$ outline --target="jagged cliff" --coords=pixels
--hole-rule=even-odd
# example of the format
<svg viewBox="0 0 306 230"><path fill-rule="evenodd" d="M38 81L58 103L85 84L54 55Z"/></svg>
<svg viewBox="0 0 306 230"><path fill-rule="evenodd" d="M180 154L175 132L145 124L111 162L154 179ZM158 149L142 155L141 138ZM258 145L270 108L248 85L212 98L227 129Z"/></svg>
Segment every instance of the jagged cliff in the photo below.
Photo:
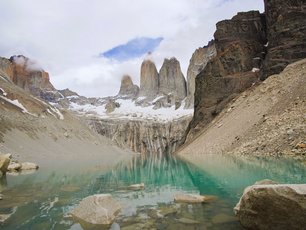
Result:
<svg viewBox="0 0 306 230"><path fill-rule="evenodd" d="M257 69L259 69L261 62L264 56L264 44L266 43L265 34L265 27L264 16L257 11L251 11L244 13L239 13L230 20L225 20L217 23L217 29L214 35L215 39L214 42L216 49L216 56L209 61L205 67L196 78L195 85L194 117L190 125L187 140L192 139L195 134L206 126L216 115L220 113L227 103L237 95L256 82L259 76Z"/></svg>
<svg viewBox="0 0 306 230"><path fill-rule="evenodd" d="M2 73L9 77L11 81L21 88L35 96L48 100L54 97L54 91L57 91L51 83L50 84L49 74L39 67L36 62L22 55L16 55L18 56L13 56L9 59L1 58L0 62L0 66Z"/></svg>
<svg viewBox="0 0 306 230"><path fill-rule="evenodd" d="M139 88L136 84L135 86L130 76L129 75L125 75L122 77L120 89L118 95L119 96L124 96L128 98L136 98L138 96L139 90Z"/></svg>
<svg viewBox="0 0 306 230"><path fill-rule="evenodd" d="M140 81L140 87L139 96L146 97L152 99L156 97L158 93L158 78L159 78L157 70L155 65L152 61L148 60L144 60L141 66Z"/></svg>
<svg viewBox="0 0 306 230"><path fill-rule="evenodd" d="M267 54L264 62L262 80L273 74L279 73L289 64L306 57L306 8L306 4L305 0L264 0L267 29L267 38L268 42L267 47Z"/></svg>
<svg viewBox="0 0 306 230"><path fill-rule="evenodd" d="M172 121L166 122L155 121L147 119L140 120L118 119L102 119L96 118L88 119L87 121L91 128L100 134L109 138L120 147L128 148L135 152L138 152L144 154L152 154L156 155L169 154L173 153L181 143L180 142L191 119L191 116L187 116Z"/></svg>
<svg viewBox="0 0 306 230"><path fill-rule="evenodd" d="M167 95L171 93L179 100L183 100L186 96L186 81L183 74L181 70L179 61L175 58L170 58L172 59L165 59L161 68L159 72L159 94L162 95Z"/></svg>
<svg viewBox="0 0 306 230"><path fill-rule="evenodd" d="M185 106L185 108L193 108L194 104L195 83L195 79L198 74L204 69L210 59L214 58L216 54L216 49L213 41L209 42L208 45L197 49L196 49L191 58L190 61L187 72L187 96Z"/></svg>
<svg viewBox="0 0 306 230"><path fill-rule="evenodd" d="M186 137L187 141L193 139L196 134L203 129L225 108L226 104L234 98L240 93L260 79L264 79L268 76L282 71L286 65L300 59L306 57L305 23L306 17L306 5L305 1L265 0L265 13L261 14L257 11L252 11L243 13L239 13L230 20L225 20L217 23L217 29L214 35L214 41L217 53L215 57L210 60L205 67L196 78L194 114L194 117L189 126Z"/></svg>

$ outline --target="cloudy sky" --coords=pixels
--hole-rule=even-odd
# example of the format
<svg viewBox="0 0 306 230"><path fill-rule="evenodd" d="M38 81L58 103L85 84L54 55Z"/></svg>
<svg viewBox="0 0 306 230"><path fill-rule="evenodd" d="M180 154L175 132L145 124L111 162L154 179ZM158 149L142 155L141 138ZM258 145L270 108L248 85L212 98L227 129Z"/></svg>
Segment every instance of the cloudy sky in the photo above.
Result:
<svg viewBox="0 0 306 230"><path fill-rule="evenodd" d="M181 63L182 70L185 76L191 55L196 48L206 45L213 37L216 22L225 19L229 19L239 11L258 10L263 11L263 0L140 0L21 0L0 0L0 35L1 39L0 48L0 56L7 57L17 54L22 54L36 60L50 75L51 81L58 89L69 88L84 96L103 96L114 95L118 92L122 75L127 74L131 75L135 83L139 84L140 65L143 59L147 57L147 52L152 52L150 58L154 60L159 71L164 58L176 57Z"/></svg>

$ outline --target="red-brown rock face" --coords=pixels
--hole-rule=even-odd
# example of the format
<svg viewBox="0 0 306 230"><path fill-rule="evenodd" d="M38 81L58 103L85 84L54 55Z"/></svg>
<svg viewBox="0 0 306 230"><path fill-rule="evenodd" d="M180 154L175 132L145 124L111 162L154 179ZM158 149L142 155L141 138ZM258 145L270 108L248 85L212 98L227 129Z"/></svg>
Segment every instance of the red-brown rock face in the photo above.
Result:
<svg viewBox="0 0 306 230"><path fill-rule="evenodd" d="M30 59L22 55L13 56L9 59L4 58L0 58L0 74L1 74L7 77L14 83L18 86L29 92L33 95L49 101L53 101L60 96L57 92L53 85L50 83L49 74L39 67L37 63Z"/></svg>
<svg viewBox="0 0 306 230"><path fill-rule="evenodd" d="M22 88L29 91L34 95L38 96L37 94L39 90L55 90L55 89L51 83L50 84L49 74L43 70L39 67L37 65L35 62L21 55L17 55L19 56L11 56L10 60L13 66L13 75L11 80L17 85Z"/></svg>

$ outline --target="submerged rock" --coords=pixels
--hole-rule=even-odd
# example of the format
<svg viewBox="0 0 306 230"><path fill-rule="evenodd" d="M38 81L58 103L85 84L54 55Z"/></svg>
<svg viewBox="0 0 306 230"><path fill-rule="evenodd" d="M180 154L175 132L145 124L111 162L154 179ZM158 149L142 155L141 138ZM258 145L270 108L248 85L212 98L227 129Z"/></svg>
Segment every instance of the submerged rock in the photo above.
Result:
<svg viewBox="0 0 306 230"><path fill-rule="evenodd" d="M236 217L232 216L222 213L218 214L212 218L212 223L217 224L221 224L233 222L238 221L238 219Z"/></svg>
<svg viewBox="0 0 306 230"><path fill-rule="evenodd" d="M145 188L145 187L144 183L139 183L141 184L135 184L128 186L128 189L135 190L141 190Z"/></svg>
<svg viewBox="0 0 306 230"><path fill-rule="evenodd" d="M246 188L239 202L234 209L236 215L243 226L249 229L254 229L258 230L265 229L303 229L306 225L306 184L270 184L266 185L254 185Z"/></svg>
<svg viewBox="0 0 306 230"><path fill-rule="evenodd" d="M39 167L37 164L29 162L23 162L25 163L21 163L21 170L37 170Z"/></svg>
<svg viewBox="0 0 306 230"><path fill-rule="evenodd" d="M97 194L84 198L71 212L72 216L78 220L82 221L89 224L96 225L108 225L112 223L118 213L121 209L121 205L115 200L114 200L110 194Z"/></svg>
<svg viewBox="0 0 306 230"><path fill-rule="evenodd" d="M208 197L200 195L192 194L177 194L174 196L174 200L175 202L190 203L200 203L205 202L209 200L211 200L211 198L210 196Z"/></svg>
<svg viewBox="0 0 306 230"><path fill-rule="evenodd" d="M187 218L182 218L178 219L178 222L185 224L200 224L200 222L199 221Z"/></svg>

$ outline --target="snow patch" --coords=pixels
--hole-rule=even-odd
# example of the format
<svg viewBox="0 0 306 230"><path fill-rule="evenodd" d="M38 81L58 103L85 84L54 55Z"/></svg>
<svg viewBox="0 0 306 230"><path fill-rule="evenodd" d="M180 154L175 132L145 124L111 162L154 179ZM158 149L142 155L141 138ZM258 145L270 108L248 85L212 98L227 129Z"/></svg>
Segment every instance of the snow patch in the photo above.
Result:
<svg viewBox="0 0 306 230"><path fill-rule="evenodd" d="M267 43L263 46L268 47L269 43L268 41Z"/></svg>
<svg viewBox="0 0 306 230"><path fill-rule="evenodd" d="M28 111L17 99L13 100L7 98L2 96L0 96L0 98L13 105L19 108L24 113L31 115L35 117L39 117L35 114L33 114L29 112Z"/></svg>
<svg viewBox="0 0 306 230"><path fill-rule="evenodd" d="M0 92L2 92L2 95L6 97L7 95L7 93L1 88L0 87Z"/></svg>
<svg viewBox="0 0 306 230"><path fill-rule="evenodd" d="M51 107L47 108L47 112L52 115L56 118L59 118L60 120L64 120L64 117L62 113L55 107L49 106Z"/></svg>
<svg viewBox="0 0 306 230"><path fill-rule="evenodd" d="M160 96L156 98L151 102L154 103L163 98L165 96Z"/></svg>
<svg viewBox="0 0 306 230"><path fill-rule="evenodd" d="M252 71L252 72L256 73L254 72L259 72L261 70L257 68L253 68Z"/></svg>

